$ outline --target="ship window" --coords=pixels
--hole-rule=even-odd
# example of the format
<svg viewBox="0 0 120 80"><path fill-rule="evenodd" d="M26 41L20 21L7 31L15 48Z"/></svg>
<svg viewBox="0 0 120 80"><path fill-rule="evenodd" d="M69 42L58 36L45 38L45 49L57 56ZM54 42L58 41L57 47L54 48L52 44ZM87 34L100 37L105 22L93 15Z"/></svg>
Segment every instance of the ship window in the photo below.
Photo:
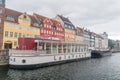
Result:
<svg viewBox="0 0 120 80"><path fill-rule="evenodd" d="M71 56L74 58L74 55Z"/></svg>
<svg viewBox="0 0 120 80"><path fill-rule="evenodd" d="M15 57L13 61L15 62Z"/></svg>
<svg viewBox="0 0 120 80"><path fill-rule="evenodd" d="M54 60L56 60L56 57L54 55Z"/></svg>
<svg viewBox="0 0 120 80"><path fill-rule="evenodd" d="M67 57L70 59L70 56Z"/></svg>
<svg viewBox="0 0 120 80"><path fill-rule="evenodd" d="M61 57L59 57L59 60L61 60Z"/></svg>
<svg viewBox="0 0 120 80"><path fill-rule="evenodd" d="M25 61L23 58L22 63L26 63L26 59Z"/></svg>

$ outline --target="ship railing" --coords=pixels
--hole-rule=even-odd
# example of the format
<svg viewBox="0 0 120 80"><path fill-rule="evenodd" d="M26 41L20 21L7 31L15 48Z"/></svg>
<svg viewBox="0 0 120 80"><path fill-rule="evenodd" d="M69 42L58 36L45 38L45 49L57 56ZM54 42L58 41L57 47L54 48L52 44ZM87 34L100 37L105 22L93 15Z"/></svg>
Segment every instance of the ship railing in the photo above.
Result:
<svg viewBox="0 0 120 80"><path fill-rule="evenodd" d="M36 53L36 51L32 50L16 50L10 49L9 52L9 56L14 55L35 55Z"/></svg>
<svg viewBox="0 0 120 80"><path fill-rule="evenodd" d="M9 56L37 56L42 55L42 56L46 55L50 56L48 55L59 55L66 54L64 55L71 54L77 54L77 53L79 54L82 53L80 54L85 53L87 52L64 52L63 50L63 52L60 50L57 51L56 49L50 50L36 50L38 51L34 50L16 50L10 49L9 52Z"/></svg>

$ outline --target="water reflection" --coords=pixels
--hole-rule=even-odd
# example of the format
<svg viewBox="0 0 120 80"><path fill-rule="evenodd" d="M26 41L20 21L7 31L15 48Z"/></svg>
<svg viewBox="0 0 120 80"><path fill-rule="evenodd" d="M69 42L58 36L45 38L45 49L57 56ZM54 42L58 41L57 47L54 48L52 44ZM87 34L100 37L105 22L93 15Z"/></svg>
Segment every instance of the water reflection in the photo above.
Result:
<svg viewBox="0 0 120 80"><path fill-rule="evenodd" d="M0 80L5 80L7 76L8 70L8 66L1 66L0 69Z"/></svg>
<svg viewBox="0 0 120 80"><path fill-rule="evenodd" d="M3 79L8 80L120 80L120 54L115 54L112 56L106 57L98 59L93 59L87 60L76 62L65 64L54 66L43 68L42 68L35 70L30 70L26 71L16 70L9 69L8 72L6 69L2 71L2 75L4 76L0 76L0 79L1 80L5 80ZM1 77L2 77L4 78L1 79Z"/></svg>

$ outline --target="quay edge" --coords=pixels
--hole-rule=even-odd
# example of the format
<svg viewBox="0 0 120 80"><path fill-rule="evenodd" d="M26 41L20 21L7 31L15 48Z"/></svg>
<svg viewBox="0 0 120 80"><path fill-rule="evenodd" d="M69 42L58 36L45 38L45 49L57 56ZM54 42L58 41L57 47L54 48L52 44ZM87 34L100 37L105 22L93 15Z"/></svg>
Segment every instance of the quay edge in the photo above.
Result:
<svg viewBox="0 0 120 80"><path fill-rule="evenodd" d="M9 64L9 51L7 50L0 50L0 66L8 66Z"/></svg>

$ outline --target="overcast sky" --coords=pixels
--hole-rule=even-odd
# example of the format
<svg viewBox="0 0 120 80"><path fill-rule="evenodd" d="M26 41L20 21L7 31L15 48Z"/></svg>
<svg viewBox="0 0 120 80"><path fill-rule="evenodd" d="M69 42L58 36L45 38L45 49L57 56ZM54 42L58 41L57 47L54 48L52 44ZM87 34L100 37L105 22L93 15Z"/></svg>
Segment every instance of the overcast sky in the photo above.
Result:
<svg viewBox="0 0 120 80"><path fill-rule="evenodd" d="M52 18L56 16L56 14L59 14L69 18L73 23L74 25L86 28L90 30L91 31L98 33L107 32L109 36L109 38L114 39L120 39L120 0L6 0L6 7L12 9L20 11L30 13L28 14L36 13L40 13L38 14L43 15Z"/></svg>

